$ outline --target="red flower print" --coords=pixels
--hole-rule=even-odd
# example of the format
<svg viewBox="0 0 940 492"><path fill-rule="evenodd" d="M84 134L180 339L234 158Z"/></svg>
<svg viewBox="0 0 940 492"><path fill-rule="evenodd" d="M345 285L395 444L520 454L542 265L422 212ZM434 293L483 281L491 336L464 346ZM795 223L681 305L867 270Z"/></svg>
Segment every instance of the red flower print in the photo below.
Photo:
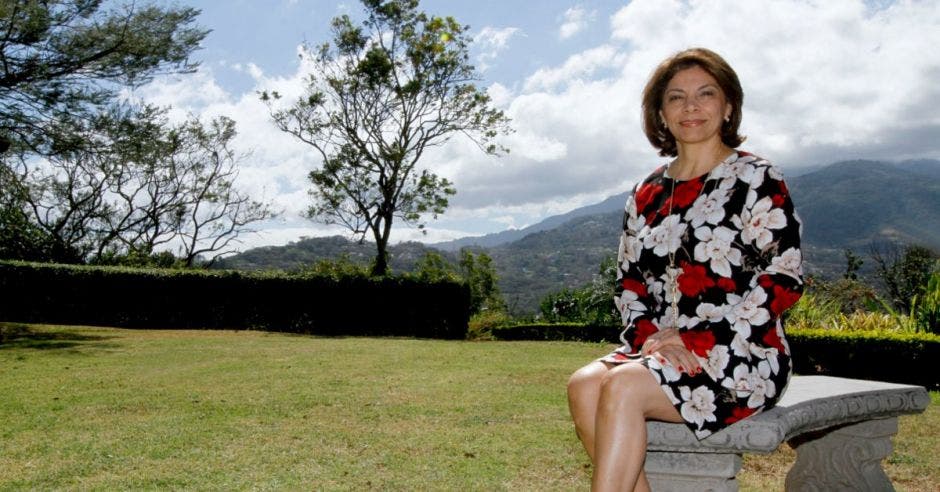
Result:
<svg viewBox="0 0 940 492"><path fill-rule="evenodd" d="M709 330L688 330L680 332L680 336L687 349L701 357L708 357L708 353L714 346L716 342L714 334Z"/></svg>
<svg viewBox="0 0 940 492"><path fill-rule="evenodd" d="M775 317L781 316L782 312L794 304L801 296L801 292L792 291L783 287L775 284L773 290L774 296L770 308Z"/></svg>
<svg viewBox="0 0 940 492"><path fill-rule="evenodd" d="M639 351L643 344L649 336L657 332L658 330L656 326L652 322L647 319L639 319L635 324L635 334L633 343L631 345L635 351Z"/></svg>
<svg viewBox="0 0 940 492"><path fill-rule="evenodd" d="M781 180L777 182L780 190L780 193L785 196L789 194L787 186L784 181Z"/></svg>
<svg viewBox="0 0 940 492"><path fill-rule="evenodd" d="M706 289L715 285L714 280L706 274L706 268L702 265L694 265L684 261L681 262L682 272L677 279L679 291L685 296L694 297Z"/></svg>
<svg viewBox="0 0 940 492"><path fill-rule="evenodd" d="M629 290L635 293L640 297L647 297L648 293L645 284L636 280L629 278L623 278L621 284L624 290Z"/></svg>
<svg viewBox="0 0 940 492"><path fill-rule="evenodd" d="M724 277L719 277L717 282L717 286L726 292L735 292L736 288L736 284L733 279Z"/></svg>
<svg viewBox="0 0 940 492"><path fill-rule="evenodd" d="M660 193L662 192L664 187L658 184L646 184L638 189L634 198L638 213L638 214L642 214L651 201Z"/></svg>
<svg viewBox="0 0 940 492"><path fill-rule="evenodd" d="M673 195L673 201L676 207L686 207L692 204L699 195L703 186L703 182L697 178L692 180L683 182L677 186Z"/></svg>
<svg viewBox="0 0 940 492"><path fill-rule="evenodd" d="M753 409L746 406L741 407L734 407L732 410L731 415L726 418L725 421L726 424L731 424L738 421L743 419L755 413L756 409Z"/></svg>
<svg viewBox="0 0 940 492"><path fill-rule="evenodd" d="M785 353L786 351L782 341L780 337L778 336L776 327L772 326L765 334L762 340L766 346L775 348L781 353Z"/></svg>
<svg viewBox="0 0 940 492"><path fill-rule="evenodd" d="M782 207L785 201L784 196L785 195L778 194L774 194L771 199L773 204L773 206L778 208Z"/></svg>
<svg viewBox="0 0 940 492"><path fill-rule="evenodd" d="M758 277L758 284L765 289L770 287L774 285L772 280L769 275L762 275Z"/></svg>

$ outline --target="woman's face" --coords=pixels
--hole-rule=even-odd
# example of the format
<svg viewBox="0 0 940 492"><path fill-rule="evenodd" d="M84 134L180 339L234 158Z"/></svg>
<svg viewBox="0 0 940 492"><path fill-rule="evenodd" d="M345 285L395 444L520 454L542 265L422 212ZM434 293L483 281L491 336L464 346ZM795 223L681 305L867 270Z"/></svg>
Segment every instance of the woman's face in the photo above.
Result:
<svg viewBox="0 0 940 492"><path fill-rule="evenodd" d="M677 72L669 82L664 92L661 110L661 116L679 145L705 142L714 139L720 140L720 131L726 117L730 116L732 108L714 77L699 66L695 66Z"/></svg>

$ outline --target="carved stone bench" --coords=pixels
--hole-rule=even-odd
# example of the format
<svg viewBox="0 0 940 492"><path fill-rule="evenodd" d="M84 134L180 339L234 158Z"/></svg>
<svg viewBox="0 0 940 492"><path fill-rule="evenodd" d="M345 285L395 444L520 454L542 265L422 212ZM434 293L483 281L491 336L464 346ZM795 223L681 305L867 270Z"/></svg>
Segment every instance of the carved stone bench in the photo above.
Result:
<svg viewBox="0 0 940 492"><path fill-rule="evenodd" d="M735 475L740 471L743 453L771 453L785 440L796 449L797 459L786 478L786 489L819 491L840 490L894 490L880 462L892 452L891 438L897 431L897 416L923 412L931 401L924 387L824 376L793 376L781 401L772 409L739 422L701 441L697 440L685 425L655 422L648 423L648 451L645 469L653 491L738 491Z"/></svg>

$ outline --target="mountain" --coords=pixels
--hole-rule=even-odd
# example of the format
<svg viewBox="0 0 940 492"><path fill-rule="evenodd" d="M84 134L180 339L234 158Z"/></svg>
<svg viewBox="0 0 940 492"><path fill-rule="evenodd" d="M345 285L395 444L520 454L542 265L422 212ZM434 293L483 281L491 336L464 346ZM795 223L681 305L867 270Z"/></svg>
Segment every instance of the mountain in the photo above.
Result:
<svg viewBox="0 0 940 492"><path fill-rule="evenodd" d="M845 267L844 249L849 248L865 259L872 244L885 241L920 244L940 252L940 160L920 160L897 163L873 161L843 161L787 178L787 182L803 224L803 243L807 272L823 278L840 276ZM449 242L446 246L405 243L391 247L392 269L399 271L407 270L430 248L452 250L466 244L485 251L493 258L500 280L500 287L513 313L520 314L537 312L539 300L549 293L567 287L577 287L591 280L604 257L615 254L626 194L621 194L594 205L549 218L528 228ZM353 259L369 262L374 250L372 244L359 245L339 237L305 239L287 246L259 248L225 259L222 266L228 268L295 268L322 258L332 258L344 253ZM860 273L872 282L873 262L867 260ZM453 261L456 254L441 253ZM488 238L489 246L481 238Z"/></svg>
<svg viewBox="0 0 940 492"><path fill-rule="evenodd" d="M478 236L471 236L449 241L429 244L429 246L446 251L458 251L462 248L474 246L487 248L509 243L522 239L528 235L556 228L575 218L623 209L628 193L621 194L612 196L599 203L579 208L567 213L549 217L533 225L520 229L514 229Z"/></svg>

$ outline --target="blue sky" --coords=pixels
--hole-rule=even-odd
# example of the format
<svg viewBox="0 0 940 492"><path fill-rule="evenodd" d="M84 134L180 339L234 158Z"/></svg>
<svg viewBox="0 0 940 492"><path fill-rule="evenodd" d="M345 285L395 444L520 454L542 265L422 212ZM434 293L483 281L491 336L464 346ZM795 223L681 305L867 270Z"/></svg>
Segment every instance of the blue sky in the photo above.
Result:
<svg viewBox="0 0 940 492"><path fill-rule="evenodd" d="M748 139L741 148L767 157L786 171L848 159L940 158L940 16L940 5L934 1L672 0L595 1L423 0L420 7L432 15L450 15L470 27L475 40L471 55L484 87L513 120L514 134L503 142L513 151L501 159L484 156L471 143L457 138L425 157L425 166L455 182L458 193L441 219L429 222L427 235L399 226L391 239L434 241L517 228L624 191L662 161L644 139L639 122L639 93L653 67L667 55L690 46L706 46L722 54L737 71L746 92L742 128ZM320 163L310 150L274 128L256 93L266 89L297 96L310 65L298 58L298 44L326 42L330 19L339 14L362 16L358 1L288 0L182 1L203 11L199 23L212 30L196 57L203 63L197 74L163 77L129 95L173 107L176 117L228 115L238 124L237 148L244 153L238 185L284 212L278 219L261 225L259 234L246 236L244 247L285 243L307 236L342 234L343 230L315 224L300 216L308 203L306 174Z"/></svg>

